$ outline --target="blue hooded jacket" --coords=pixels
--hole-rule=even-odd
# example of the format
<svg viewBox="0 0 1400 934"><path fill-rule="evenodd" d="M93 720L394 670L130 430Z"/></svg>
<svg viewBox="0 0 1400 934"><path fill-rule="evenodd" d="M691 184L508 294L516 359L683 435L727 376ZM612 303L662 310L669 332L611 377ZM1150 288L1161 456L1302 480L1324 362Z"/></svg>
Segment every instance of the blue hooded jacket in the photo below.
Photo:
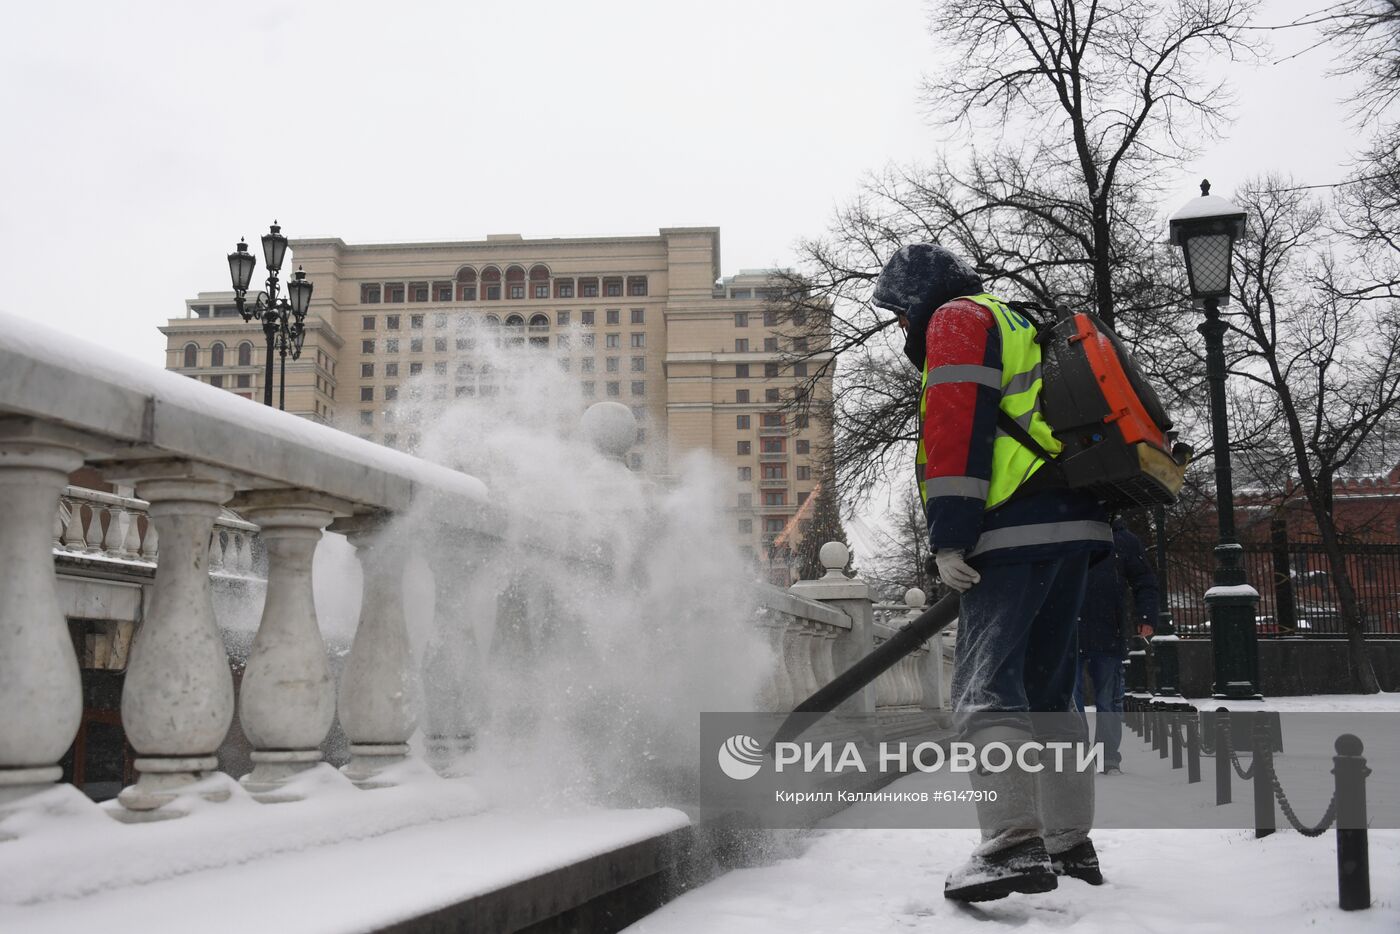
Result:
<svg viewBox="0 0 1400 934"><path fill-rule="evenodd" d="M1158 583L1141 540L1119 520L1113 523L1114 549L1111 556L1091 566L1087 577L1085 594L1079 618L1079 648L1081 653L1094 652L1126 657L1125 619L1130 613L1134 631L1139 622L1155 627L1158 610Z"/></svg>

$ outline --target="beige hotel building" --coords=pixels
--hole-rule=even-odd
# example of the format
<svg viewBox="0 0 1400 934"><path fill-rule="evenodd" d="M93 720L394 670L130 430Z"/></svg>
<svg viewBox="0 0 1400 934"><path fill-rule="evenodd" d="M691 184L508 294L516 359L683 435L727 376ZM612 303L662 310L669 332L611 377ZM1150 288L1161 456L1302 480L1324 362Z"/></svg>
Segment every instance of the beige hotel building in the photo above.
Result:
<svg viewBox="0 0 1400 934"><path fill-rule="evenodd" d="M698 447L731 464L735 485L731 507L734 534L755 558L767 557L767 544L787 526L815 487L828 444L827 427L816 422L798 424L778 409L787 391L821 360L793 363L790 354L812 351L767 309L770 270L749 270L721 279L718 228L666 228L651 236L527 240L509 233L477 241L350 245L339 239L291 240L284 275L301 265L315 286L302 356L287 362L286 410L407 451L417 447L416 425L396 421L395 402L410 379L438 400L491 394L496 388L473 359L477 340L553 349L561 364L578 377L584 400L616 400L634 409L643 439L631 455L631 467L664 482L671 461ZM186 301L186 314L165 324L168 368L261 402L265 343L260 326L237 315L232 292L211 292Z"/></svg>

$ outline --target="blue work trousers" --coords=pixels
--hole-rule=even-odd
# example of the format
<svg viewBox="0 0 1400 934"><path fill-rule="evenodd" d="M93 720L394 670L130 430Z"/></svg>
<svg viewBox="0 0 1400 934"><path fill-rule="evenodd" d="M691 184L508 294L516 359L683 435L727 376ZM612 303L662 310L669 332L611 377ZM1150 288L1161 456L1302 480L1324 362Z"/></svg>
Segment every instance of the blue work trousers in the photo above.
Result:
<svg viewBox="0 0 1400 934"><path fill-rule="evenodd" d="M1077 740L1085 734L1083 716L1030 719L1028 712L1073 713L1078 651L1077 624L1090 556L1087 551L1074 549L1052 560L1017 563L991 563L978 567L982 580L961 596L952 691L955 726L963 737L992 725L1014 727L1047 739Z"/></svg>
<svg viewBox="0 0 1400 934"><path fill-rule="evenodd" d="M1086 673L1094 688L1093 702L1096 709L1095 722L1095 742L1103 745L1105 767L1116 767L1121 761L1122 716L1124 683L1123 660L1117 653L1087 652L1080 655L1080 675ZM1075 684L1075 700L1077 709L1083 711L1085 707L1081 676Z"/></svg>

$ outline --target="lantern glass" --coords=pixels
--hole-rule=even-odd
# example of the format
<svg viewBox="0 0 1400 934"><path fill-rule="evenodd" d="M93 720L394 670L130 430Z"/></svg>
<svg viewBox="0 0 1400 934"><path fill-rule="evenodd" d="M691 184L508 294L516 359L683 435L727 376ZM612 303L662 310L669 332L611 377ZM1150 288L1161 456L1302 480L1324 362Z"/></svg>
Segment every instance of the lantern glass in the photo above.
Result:
<svg viewBox="0 0 1400 934"><path fill-rule="evenodd" d="M280 226L272 224L269 233L263 235L261 239L264 253L265 262L269 271L273 273L280 271L287 247L287 238L280 233Z"/></svg>
<svg viewBox="0 0 1400 934"><path fill-rule="evenodd" d="M228 254L228 262L233 289L240 294L246 291L249 287L256 263L254 256L248 252L246 242L240 241L235 252Z"/></svg>
<svg viewBox="0 0 1400 934"><path fill-rule="evenodd" d="M293 314L299 318L307 314L313 290L313 284L305 278L305 273L299 267L294 277L288 284L289 299Z"/></svg>
<svg viewBox="0 0 1400 934"><path fill-rule="evenodd" d="M1198 233L1183 238L1186 265L1193 294L1200 296L1218 296L1229 294L1233 238L1227 233Z"/></svg>

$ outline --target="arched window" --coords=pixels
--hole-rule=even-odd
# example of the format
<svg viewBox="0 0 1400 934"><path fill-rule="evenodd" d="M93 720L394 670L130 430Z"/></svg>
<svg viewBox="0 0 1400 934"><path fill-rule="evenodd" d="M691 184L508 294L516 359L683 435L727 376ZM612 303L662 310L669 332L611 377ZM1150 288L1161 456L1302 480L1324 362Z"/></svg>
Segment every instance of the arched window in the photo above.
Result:
<svg viewBox="0 0 1400 934"><path fill-rule="evenodd" d="M548 268L542 264L537 264L529 270L529 296L534 299L548 299L550 295L550 273Z"/></svg>
<svg viewBox="0 0 1400 934"><path fill-rule="evenodd" d="M482 292L481 297L485 300L493 301L501 299L501 274L499 269L495 267L486 267L480 274Z"/></svg>
<svg viewBox="0 0 1400 934"><path fill-rule="evenodd" d="M464 266L456 274L456 284L458 300L463 301L475 301L477 297L477 273L472 267Z"/></svg>
<svg viewBox="0 0 1400 934"><path fill-rule="evenodd" d="M506 275L507 297L511 299L524 299L526 295L525 279L526 275L524 268L517 265L513 265L507 268Z"/></svg>
<svg viewBox="0 0 1400 934"><path fill-rule="evenodd" d="M242 367L251 366L252 364L253 345L246 341L239 344L237 351L237 365Z"/></svg>
<svg viewBox="0 0 1400 934"><path fill-rule="evenodd" d="M529 326L531 331L548 330L550 323L548 316L544 314L534 314L529 321Z"/></svg>
<svg viewBox="0 0 1400 934"><path fill-rule="evenodd" d="M521 315L513 314L505 319L506 341L506 346L521 346L524 342L525 321Z"/></svg>
<svg viewBox="0 0 1400 934"><path fill-rule="evenodd" d="M186 368L194 368L198 366L198 360L199 346L194 343L190 343L184 346L183 357L183 366Z"/></svg>
<svg viewBox="0 0 1400 934"><path fill-rule="evenodd" d="M225 364L225 345L221 342L216 342L211 346L210 357L210 363L211 367L223 367Z"/></svg>
<svg viewBox="0 0 1400 934"><path fill-rule="evenodd" d="M493 330L499 329L501 321L496 315L486 315L483 320L483 325L487 328Z"/></svg>

